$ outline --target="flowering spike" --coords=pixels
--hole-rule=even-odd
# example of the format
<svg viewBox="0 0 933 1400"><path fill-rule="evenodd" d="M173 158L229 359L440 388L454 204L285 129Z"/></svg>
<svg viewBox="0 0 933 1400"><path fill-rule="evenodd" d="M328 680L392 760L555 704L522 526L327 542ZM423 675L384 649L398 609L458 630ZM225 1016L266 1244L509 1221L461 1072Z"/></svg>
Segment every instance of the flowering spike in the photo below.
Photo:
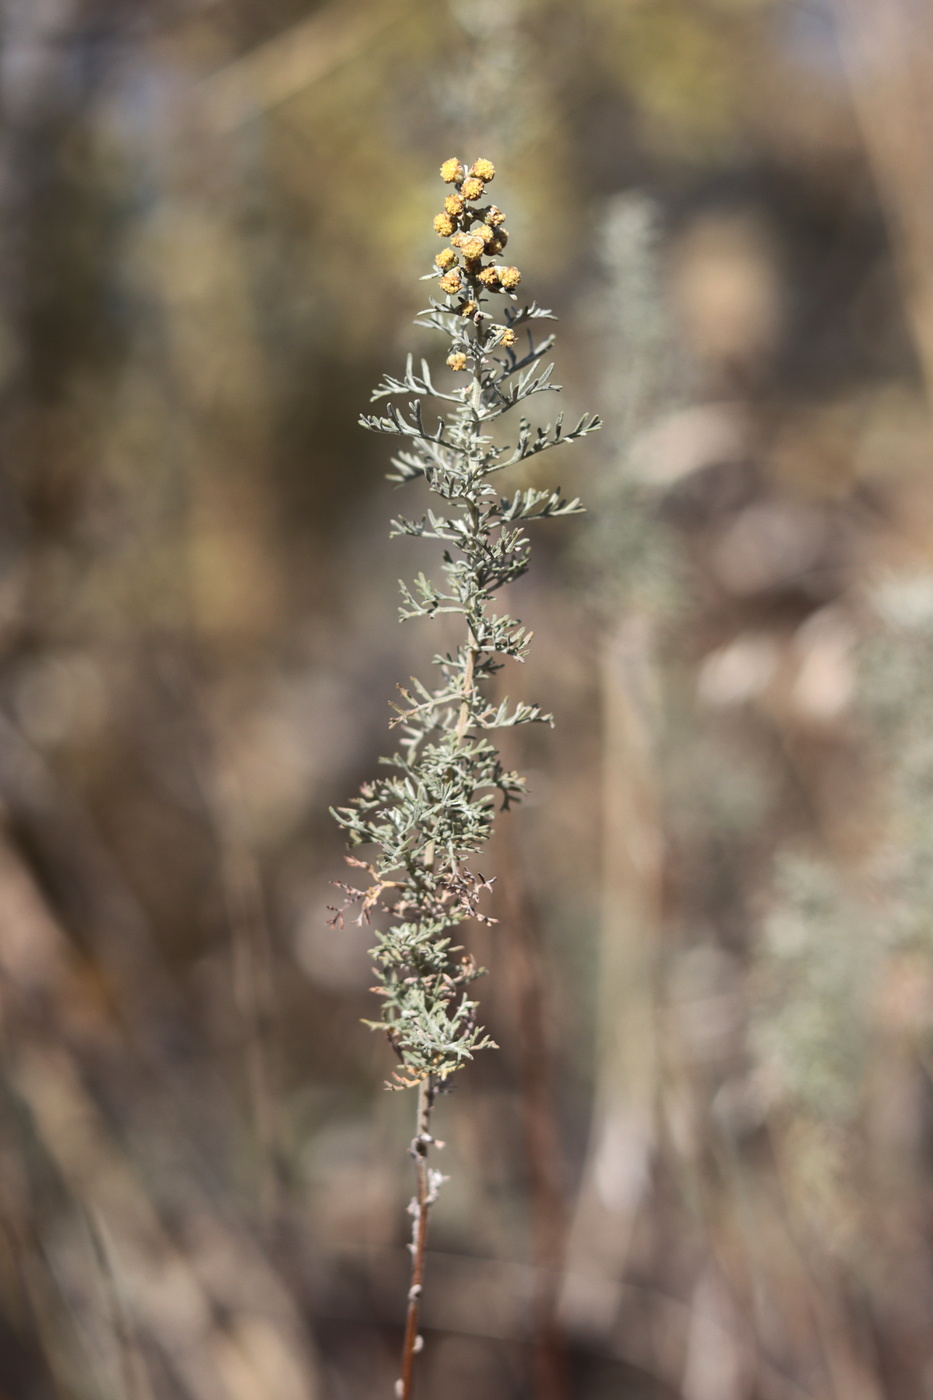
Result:
<svg viewBox="0 0 933 1400"><path fill-rule="evenodd" d="M541 366L554 337L535 340L531 323L550 314L534 305L508 309L498 323L486 309L490 296L505 291L514 302L520 271L492 262L505 246L504 214L495 206L471 209L496 171L487 159L475 160L469 175L453 157L441 165L441 180L460 187L433 221L434 231L451 242L433 261L444 303L432 299L415 324L438 331L447 342L446 367L461 378L436 388L425 360L418 375L409 354L403 376L386 375L372 397L391 399L384 416L364 415L363 426L407 440L393 460L392 481L422 479L438 501L420 520L394 520L391 532L437 540L443 552L438 582L421 574L410 584L401 583L402 619L453 614L463 620L459 645L433 659L437 670L433 687L414 679L400 690L392 724L404 734L384 776L366 784L352 803L334 814L354 847L369 847L369 860L347 857L351 866L366 873L362 886L341 885L348 898L333 920L341 924L347 907L358 906L358 923L382 914L373 949L381 1019L366 1024L383 1029L400 1062L387 1087L418 1090L416 1130L409 1150L416 1163L417 1193L412 1203L412 1271L397 1400L411 1400L429 1212L445 1178L428 1165L432 1105L451 1075L492 1042L480 1025L468 988L483 972L451 937L463 921L494 922L479 906L491 883L473 867L491 832L496 803L506 810L525 791L522 776L506 770L489 735L504 726L551 721L536 705L490 700L487 685L507 659L524 660L532 637L516 618L492 610L493 595L528 569L529 547L523 523L582 510L579 501L530 486L502 499L492 479L498 471L595 429L600 420L586 417L566 433L561 422L534 429L521 417L514 446L496 446L489 425L531 395L554 390L551 365ZM520 356L514 349L517 326L528 327L528 349ZM425 405L451 405L430 423Z"/></svg>
<svg viewBox="0 0 933 1400"><path fill-rule="evenodd" d="M462 618L462 639L454 651L435 657L437 673L432 687L415 680L401 691L394 722L404 736L383 777L366 784L355 801L335 814L352 847L368 847L369 859L350 863L366 872L363 885L346 891L364 921L383 915L373 950L382 1027L401 1062L394 1085L440 1085L489 1042L466 990L482 972L451 940L451 932L465 920L489 921L479 903L489 884L472 866L491 834L494 811L520 799L525 784L519 775L505 770L489 735L500 727L551 720L535 705L492 702L484 691L506 659L524 659L531 637L515 618L492 610L493 594L526 572L530 553L523 522L576 512L581 506L557 493L529 488L504 501L491 480L502 468L598 428L598 419L585 418L572 430L530 427L523 418L513 447L494 446L488 425L533 394L553 391L551 367L541 364L553 338L534 340L533 321L551 315L533 305L509 309L498 323L487 309L490 296L514 291L521 278L517 268L492 262L502 245L504 213L495 206L470 210L495 172L491 162L478 158L469 169L453 157L441 166L441 179L461 192L449 195L433 229L451 242L434 260L445 302L432 300L416 323L439 332L447 342L446 366L461 378L436 387L426 362L417 374L410 356L403 377L386 376L373 397L392 399L383 416L365 415L363 426L407 439L394 461L393 481L422 478L439 503L420 520L397 519L392 531L439 541L443 557L438 581L421 574L412 584L402 584L402 618L455 614ZM528 327L528 349L520 354L513 350L518 326ZM428 407L446 403L445 417L429 422Z"/></svg>

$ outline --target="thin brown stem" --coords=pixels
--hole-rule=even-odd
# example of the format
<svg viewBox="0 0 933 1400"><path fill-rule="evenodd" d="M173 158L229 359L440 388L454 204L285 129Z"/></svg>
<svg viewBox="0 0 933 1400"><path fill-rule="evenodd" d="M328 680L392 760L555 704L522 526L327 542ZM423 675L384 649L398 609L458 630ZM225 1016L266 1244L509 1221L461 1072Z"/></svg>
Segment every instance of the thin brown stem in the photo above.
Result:
<svg viewBox="0 0 933 1400"><path fill-rule="evenodd" d="M471 645L468 651L464 675L464 688L455 738L455 745L458 749L462 742L468 725L474 688L474 671L476 659L478 653L471 636Z"/></svg>
<svg viewBox="0 0 933 1400"><path fill-rule="evenodd" d="M414 1218L412 1242L412 1268L402 1358L401 1376L395 1387L397 1400L411 1400L415 1358L423 1345L418 1330L424 1275L429 1210L435 1201L441 1177L429 1167L428 1154L434 1140L430 1133L431 1112L441 1085L432 1075L419 1084L416 1130L410 1149L416 1163L417 1191L410 1208ZM454 749L460 749L468 730L477 686L475 671L480 651L474 631L467 625L468 644L464 669L462 695L454 741ZM480 371L475 371L472 398L472 433L478 433L480 420L477 408L482 383ZM480 518L476 505L469 505L469 515L474 533L479 529ZM478 301L482 300L481 285L474 276L470 281L470 295ZM473 339L481 338L477 329Z"/></svg>
<svg viewBox="0 0 933 1400"><path fill-rule="evenodd" d="M437 1084L430 1077L419 1084L416 1130L410 1149L416 1163L417 1191L410 1208L414 1218L411 1248L412 1256L411 1282L408 1294L408 1307L402 1357L402 1374L395 1387L397 1400L410 1400L412 1392L415 1356L420 1349L418 1327L424 1276L428 1219L430 1207L436 1198L436 1190L432 1183L428 1155L433 1139L430 1134L430 1118L437 1091Z"/></svg>
<svg viewBox="0 0 933 1400"><path fill-rule="evenodd" d="M469 722L473 698L476 687L475 676L475 666L479 651L473 629L468 625L467 630L469 643L463 680L463 693L455 736L455 748L459 748L464 738ZM478 528L478 513L475 507L471 506L469 511L473 532ZM474 421L474 430L477 425Z"/></svg>

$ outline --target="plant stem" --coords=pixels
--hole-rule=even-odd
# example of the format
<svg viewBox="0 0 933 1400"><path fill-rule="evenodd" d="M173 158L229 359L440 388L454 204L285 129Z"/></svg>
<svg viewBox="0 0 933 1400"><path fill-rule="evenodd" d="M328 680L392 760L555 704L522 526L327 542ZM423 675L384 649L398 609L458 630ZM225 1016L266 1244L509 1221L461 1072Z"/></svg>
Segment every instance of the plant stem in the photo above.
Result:
<svg viewBox="0 0 933 1400"><path fill-rule="evenodd" d="M410 1150L416 1162L417 1192L411 1207L414 1216L411 1282L408 1294L408 1307L402 1357L402 1375L396 1386L396 1400L411 1400L415 1356L419 1348L418 1325L423 1284L429 1209L435 1197L431 1187L428 1157L429 1148L433 1140L430 1134L430 1118L438 1087L430 1077L420 1083L418 1093L416 1131Z"/></svg>
<svg viewBox="0 0 933 1400"><path fill-rule="evenodd" d="M471 645L468 651L464 673L463 694L455 737L455 748L459 748L463 740L468 724L470 716L470 710L474 689L474 669L478 652L475 645Z"/></svg>
<svg viewBox="0 0 933 1400"><path fill-rule="evenodd" d="M430 1134L430 1117L439 1086L432 1075L419 1084L415 1137L410 1150L416 1161L417 1191L412 1207L415 1218L412 1245L412 1270L402 1360L402 1375L396 1386L397 1400L411 1400L415 1356L418 1350L418 1324L423 1283L429 1210L436 1197L436 1190L432 1189L428 1159L429 1149L433 1140ZM463 680L463 693L453 747L459 750L468 728L476 686L475 667L479 651L472 628L468 627L468 647ZM478 528L478 512L471 506L470 513L474 535Z"/></svg>

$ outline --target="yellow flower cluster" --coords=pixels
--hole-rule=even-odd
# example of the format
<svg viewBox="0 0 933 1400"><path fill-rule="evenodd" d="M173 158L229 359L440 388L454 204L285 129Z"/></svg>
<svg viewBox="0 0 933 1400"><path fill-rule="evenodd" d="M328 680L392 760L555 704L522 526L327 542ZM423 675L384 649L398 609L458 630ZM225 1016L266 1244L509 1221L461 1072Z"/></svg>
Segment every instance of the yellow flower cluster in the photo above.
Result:
<svg viewBox="0 0 933 1400"><path fill-rule="evenodd" d="M466 176L466 171L456 157L446 160L440 167L441 178L447 183L461 183ZM494 178L495 168L492 162L484 158L478 158L471 167L469 175L483 182L488 183Z"/></svg>
<svg viewBox="0 0 933 1400"><path fill-rule="evenodd" d="M486 158L477 158L469 170L454 156L441 165L440 174L444 183L457 187L445 197L443 210L434 217L433 226L438 236L450 239L450 246L437 255L434 262L442 274L439 283L441 290L450 296L460 292L465 299L457 309L462 315L474 315L477 309L475 295L478 290L512 292L521 280L518 268L484 265L483 257L495 257L504 251L509 235L504 227L505 213L494 204L483 208L471 208L482 198L486 185L495 177L495 166ZM463 282L464 276L473 285L474 297L467 300L469 293Z"/></svg>
<svg viewBox="0 0 933 1400"><path fill-rule="evenodd" d="M482 239L474 234L466 234L462 233L454 236L453 244L460 249L466 259L479 259L485 250L485 244Z"/></svg>
<svg viewBox="0 0 933 1400"><path fill-rule="evenodd" d="M461 352L452 352L447 358L446 364L455 371L462 371L466 366L467 362L467 358L465 354Z"/></svg>

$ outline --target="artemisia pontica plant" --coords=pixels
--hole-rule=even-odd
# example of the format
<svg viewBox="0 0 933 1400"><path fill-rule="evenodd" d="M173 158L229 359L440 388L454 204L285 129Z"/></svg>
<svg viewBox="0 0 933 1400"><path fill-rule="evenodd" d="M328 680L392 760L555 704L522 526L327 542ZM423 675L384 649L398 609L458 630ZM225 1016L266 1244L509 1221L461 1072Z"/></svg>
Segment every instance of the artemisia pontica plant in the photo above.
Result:
<svg viewBox="0 0 933 1400"><path fill-rule="evenodd" d="M411 585L402 584L401 619L459 615L463 633L455 648L434 656L435 684L402 686L392 725L402 731L398 751L384 761L390 772L364 786L352 805L335 812L353 847L367 848L367 859L347 858L365 877L363 888L345 886L347 907L358 906L359 921L383 915L373 955L383 1011L379 1022L400 1061L390 1088L418 1087L419 1103L412 1152L417 1164L417 1195L413 1202L413 1266L402 1370L396 1393L407 1400L411 1392L428 1214L443 1178L428 1165L431 1109L449 1076L491 1041L478 1023L469 987L482 971L451 935L465 919L492 922L478 906L490 884L473 866L488 839L497 805L505 810L523 792L523 778L504 769L489 733L506 726L551 721L535 704L490 701L486 685L507 659L524 660L532 636L518 620L494 609L494 594L528 569L529 549L524 523L576 513L583 508L556 490L527 487L502 497L497 474L562 443L575 441L599 426L599 419L586 415L569 431L561 421L535 428L521 416L513 445L500 446L488 430L496 420L530 396L559 388L550 382L553 365L541 366L554 336L536 340L533 324L552 315L535 305L517 306L518 268L501 260L508 241L503 212L486 197L496 171L490 161L478 158L469 170L453 157L439 171L449 190L433 228L446 243L434 260L441 301L432 296L415 324L438 331L448 343L449 380L437 385L425 359L416 372L410 355L402 378L385 377L372 398L389 400L384 413L362 416L363 427L403 439L389 478L399 483L422 481L441 504L419 517L393 520L391 533L437 540L442 551L441 582L420 573ZM430 420L424 411L427 400L439 406Z"/></svg>

